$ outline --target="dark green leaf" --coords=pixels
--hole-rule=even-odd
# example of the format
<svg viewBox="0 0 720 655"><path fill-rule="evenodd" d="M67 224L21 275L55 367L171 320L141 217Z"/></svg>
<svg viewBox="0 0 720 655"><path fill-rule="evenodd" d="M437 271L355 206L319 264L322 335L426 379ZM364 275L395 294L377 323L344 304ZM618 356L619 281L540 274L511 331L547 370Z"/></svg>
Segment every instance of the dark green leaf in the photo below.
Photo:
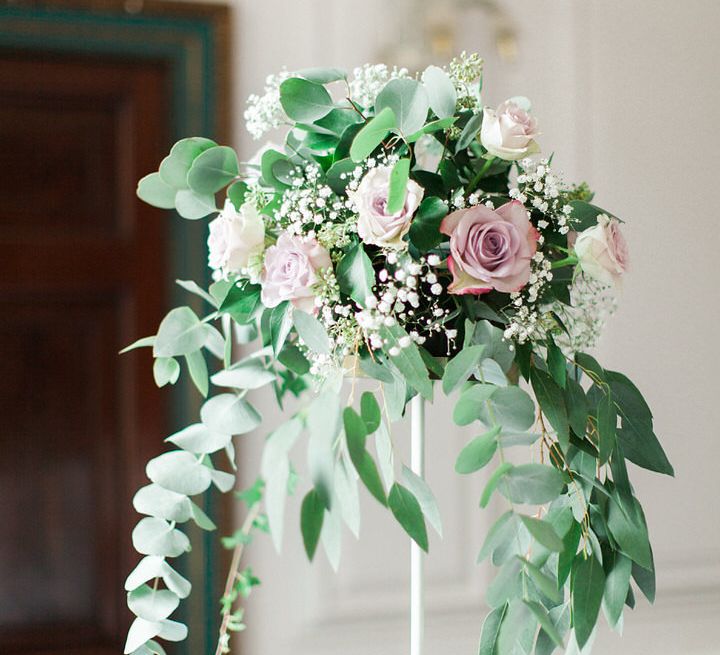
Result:
<svg viewBox="0 0 720 655"><path fill-rule="evenodd" d="M572 526L563 538L563 550L560 554L558 560L558 570L557 572L558 586L562 587L570 574L577 552L582 532L582 528L581 524L577 522L573 522Z"/></svg>
<svg viewBox="0 0 720 655"><path fill-rule="evenodd" d="M392 486L388 499L388 504L394 516L412 539L426 552L428 551L428 540L425 522L420 504L411 492L400 484L396 483Z"/></svg>
<svg viewBox="0 0 720 655"><path fill-rule="evenodd" d="M641 566L647 568L652 567L652 560L647 529L636 505L634 504L629 516L621 506L619 502L609 502L608 507L608 513L607 522L610 532L622 551Z"/></svg>
<svg viewBox="0 0 720 655"><path fill-rule="evenodd" d="M558 441L565 452L569 444L569 423L562 391L551 376L537 368L533 367L530 373L530 378L533 390L544 414L546 415L550 423L557 433Z"/></svg>
<svg viewBox="0 0 720 655"><path fill-rule="evenodd" d="M582 439L586 432L588 413L587 399L581 385L573 379L568 378L566 383L565 394L565 404L567 409L570 426L575 434Z"/></svg>
<svg viewBox="0 0 720 655"><path fill-rule="evenodd" d="M243 181L241 180L233 183L227 190L227 196L231 201L235 208L239 210L245 201L245 197L249 189L248 185Z"/></svg>
<svg viewBox="0 0 720 655"><path fill-rule="evenodd" d="M382 326L380 333L381 337L386 341L384 348L391 361L400 372L408 384L417 390L427 400L432 400L432 382L429 377L427 369L423 361L416 344L412 341L405 347L400 347L400 340L409 337L403 328L396 324L390 327ZM394 355L389 355L391 349L396 348L400 351Z"/></svg>
<svg viewBox="0 0 720 655"><path fill-rule="evenodd" d="M347 407L342 414L349 454L358 474L368 490L382 505L387 506L387 501L382 483L376 464L365 448L367 436L367 429L364 421L352 408Z"/></svg>
<svg viewBox="0 0 720 655"><path fill-rule="evenodd" d="M214 194L232 181L239 174L237 155L233 149L227 146L215 146L206 150L195 158L187 175L188 185L197 195Z"/></svg>
<svg viewBox="0 0 720 655"><path fill-rule="evenodd" d="M654 603L656 592L656 583L654 566L654 562L652 562L652 551L651 553L651 566L649 569L641 566L634 562L632 564L632 576L638 586L650 603Z"/></svg>
<svg viewBox="0 0 720 655"><path fill-rule="evenodd" d="M290 180L286 177L292 167L286 155L272 149L268 149L262 154L261 165L262 178L265 184L274 188L281 192L288 187Z"/></svg>
<svg viewBox="0 0 720 655"><path fill-rule="evenodd" d="M605 582L605 576L602 565L594 555L590 555L587 559L579 557L577 565L573 573L572 602L572 613L573 625L578 645L582 649L590 637L596 624L602 600Z"/></svg>
<svg viewBox="0 0 720 655"><path fill-rule="evenodd" d="M465 125L456 145L455 152L457 153L467 148L467 147L475 138L480 130L482 123L482 113L478 113L473 115Z"/></svg>
<svg viewBox="0 0 720 655"><path fill-rule="evenodd" d="M365 422L368 434L374 433L379 427L381 420L381 410L373 392L365 391L361 397L361 416Z"/></svg>
<svg viewBox="0 0 720 655"><path fill-rule="evenodd" d="M308 492L303 500L301 510L301 530L305 549L309 560L313 559L321 533L324 518L325 506L316 490L313 489Z"/></svg>
<svg viewBox="0 0 720 655"><path fill-rule="evenodd" d="M447 204L439 198L433 196L425 198L421 203L418 209L417 213L410 226L409 237L411 243L423 253L434 248L442 241L443 236L439 230L440 224L448 212Z"/></svg>
<svg viewBox="0 0 720 655"><path fill-rule="evenodd" d="M475 438L465 446L458 456L455 465L455 471L461 474L466 474L474 472L484 467L492 458L498 446L497 437L500 431L500 425L496 427L484 434Z"/></svg>
<svg viewBox="0 0 720 655"><path fill-rule="evenodd" d="M604 564L606 572L606 579L604 593L604 604L609 624L614 627L620 618L628 591L630 582L632 563L630 559L621 553L613 551L610 556L606 556Z"/></svg>
<svg viewBox="0 0 720 655"><path fill-rule="evenodd" d="M616 440L616 435L617 417L615 404L612 392L608 392L601 400L597 408L597 423L599 459L600 464L604 464L609 460L615 446Z"/></svg>
<svg viewBox="0 0 720 655"><path fill-rule="evenodd" d="M366 300L373 295L373 288L375 281L375 276L371 261L362 245L359 243L344 255L338 264L335 274L341 291L352 298L359 306L365 306Z"/></svg>
<svg viewBox="0 0 720 655"><path fill-rule="evenodd" d="M535 601L523 600L524 602L535 616L541 627L558 647L563 647L563 642L562 637L557 630L544 607Z"/></svg>
<svg viewBox="0 0 720 655"><path fill-rule="evenodd" d="M503 619L507 611L507 603L496 608L489 613L485 619L482 626L479 646L478 655L497 655L496 647L499 634Z"/></svg>
<svg viewBox="0 0 720 655"><path fill-rule="evenodd" d="M555 381L563 390L566 386L567 374L566 360L562 351L550 337L547 346L547 356L548 370Z"/></svg>
<svg viewBox="0 0 720 655"><path fill-rule="evenodd" d="M355 162L348 158L334 162L326 174L327 185L337 194L343 194L348 184L352 178L352 173L357 166Z"/></svg>

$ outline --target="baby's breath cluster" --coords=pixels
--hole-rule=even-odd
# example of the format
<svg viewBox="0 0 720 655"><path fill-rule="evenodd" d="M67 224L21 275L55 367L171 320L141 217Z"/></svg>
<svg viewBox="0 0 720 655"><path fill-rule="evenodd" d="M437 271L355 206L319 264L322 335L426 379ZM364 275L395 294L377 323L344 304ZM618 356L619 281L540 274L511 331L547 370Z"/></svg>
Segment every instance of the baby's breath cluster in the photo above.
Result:
<svg viewBox="0 0 720 655"><path fill-rule="evenodd" d="M368 107L374 104L376 97L389 80L409 77L408 69L395 67L389 68L384 64L366 64L353 70L353 76L349 81L349 94L353 101L359 104L363 107Z"/></svg>
<svg viewBox="0 0 720 655"><path fill-rule="evenodd" d="M268 76L265 81L265 86L263 95L252 94L248 97L246 109L244 113L246 128L253 138L257 140L270 131L279 127L286 119L280 103L280 93L279 88L281 83L291 75L284 70L277 74Z"/></svg>

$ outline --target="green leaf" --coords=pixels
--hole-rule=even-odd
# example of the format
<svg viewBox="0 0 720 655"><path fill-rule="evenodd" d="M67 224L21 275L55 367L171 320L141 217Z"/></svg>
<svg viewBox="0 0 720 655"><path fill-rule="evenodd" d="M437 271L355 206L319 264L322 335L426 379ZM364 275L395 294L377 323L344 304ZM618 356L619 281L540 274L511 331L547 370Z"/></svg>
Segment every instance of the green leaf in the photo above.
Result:
<svg viewBox="0 0 720 655"><path fill-rule="evenodd" d="M554 603L561 603L563 599L563 593L561 588L559 588L554 579L545 574L536 564L519 556L522 561L525 571L540 592L545 595L548 599Z"/></svg>
<svg viewBox="0 0 720 655"><path fill-rule="evenodd" d="M550 336L547 345L547 357L548 369L552 377L559 386L564 389L566 387L567 373L566 359L560 348L555 343Z"/></svg>
<svg viewBox="0 0 720 655"><path fill-rule="evenodd" d="M448 395L467 380L477 366L486 346L480 345L466 347L462 350L449 361L443 374L442 385L443 392Z"/></svg>
<svg viewBox="0 0 720 655"><path fill-rule="evenodd" d="M336 194L344 194L347 187L352 178L352 173L357 166L357 163L348 158L335 161L326 173L326 180L328 185Z"/></svg>
<svg viewBox="0 0 720 655"><path fill-rule="evenodd" d="M520 594L522 578L521 575L522 563L516 558L512 558L503 565L497 575L486 590L486 599L489 606L494 608L502 605L515 596Z"/></svg>
<svg viewBox="0 0 720 655"><path fill-rule="evenodd" d="M278 356L278 361L284 366L297 375L301 376L307 374L310 368L310 363L298 347L293 344L287 343Z"/></svg>
<svg viewBox="0 0 720 655"><path fill-rule="evenodd" d="M207 398L209 384L207 363L201 351L194 351L185 355L185 358L192 381L202 396Z"/></svg>
<svg viewBox="0 0 720 655"><path fill-rule="evenodd" d="M187 182L190 189L199 195L213 194L229 184L239 173L237 153L229 146L215 146L206 150L194 159L187 176Z"/></svg>
<svg viewBox="0 0 720 655"><path fill-rule="evenodd" d="M325 355L330 353L330 342L326 330L318 320L313 316L298 309L294 309L292 316L294 326L301 340L309 349L318 354Z"/></svg>
<svg viewBox="0 0 720 655"><path fill-rule="evenodd" d="M428 551L428 540L424 517L419 503L415 497L408 489L397 483L392 486L388 499L388 503L391 510L396 519L414 541L426 552Z"/></svg>
<svg viewBox="0 0 720 655"><path fill-rule="evenodd" d="M146 468L146 472L149 479L164 488L177 493L191 496L205 491L210 485L212 480L210 470L196 459L191 453L183 451L171 451L163 454L149 461Z"/></svg>
<svg viewBox="0 0 720 655"><path fill-rule="evenodd" d="M165 489L154 482L139 489L133 497L133 506L138 513L180 523L188 521L191 517L190 501L185 495Z"/></svg>
<svg viewBox="0 0 720 655"><path fill-rule="evenodd" d="M241 389L257 389L268 384L276 379L276 375L274 371L268 369L262 358L257 357L253 357L240 362L227 369L220 371L212 376L211 381L217 386Z"/></svg>
<svg viewBox="0 0 720 655"><path fill-rule="evenodd" d="M290 186L291 180L288 176L293 167L289 161L287 156L273 149L268 149L263 154L261 160L261 169L263 182L281 192Z"/></svg>
<svg viewBox="0 0 720 655"><path fill-rule="evenodd" d="M176 359L169 357L159 357L155 359L153 367L153 374L156 386L162 387L168 384L175 384L179 377L180 371L180 366Z"/></svg>
<svg viewBox="0 0 720 655"><path fill-rule="evenodd" d="M608 510L607 525L613 537L619 546L621 551L642 567L649 569L652 565L652 560L647 529L637 506L637 501L633 500L633 506L627 509L632 516L628 516L623 508L621 501L608 503Z"/></svg>
<svg viewBox="0 0 720 655"><path fill-rule="evenodd" d="M385 109L391 109L397 121L397 126L402 134L409 135L421 129L425 123L429 108L429 102L427 92L420 82L410 79L393 79L388 82L377 96L375 103L375 112L381 112Z"/></svg>
<svg viewBox="0 0 720 655"><path fill-rule="evenodd" d="M322 529L325 507L316 489L312 489L306 495L303 500L301 508L301 530L305 549L309 560L314 558L315 553Z"/></svg>
<svg viewBox="0 0 720 655"><path fill-rule="evenodd" d="M458 426L467 425L485 415L486 410L485 406L485 402L489 399L500 389L494 385L484 384L474 384L464 389L455 406L453 413L453 420Z"/></svg>
<svg viewBox="0 0 720 655"><path fill-rule="evenodd" d="M538 603L534 601L523 599L525 604L535 616L541 627L545 632L558 647L563 647L563 642L562 637L557 630L544 607Z"/></svg>
<svg viewBox="0 0 720 655"><path fill-rule="evenodd" d="M391 171L390 175L386 211L387 214L394 214L402 210L405 205L410 166L410 158L401 158L396 162Z"/></svg>
<svg viewBox="0 0 720 655"><path fill-rule="evenodd" d="M367 430L364 421L352 408L348 407L343 412L343 420L350 459L355 467L358 474L368 490L382 505L387 506L387 500L380 476L374 460L365 448Z"/></svg>
<svg viewBox="0 0 720 655"><path fill-rule="evenodd" d="M424 199L421 203L415 217L411 223L409 233L410 242L422 252L425 252L439 245L442 240L443 236L439 230L440 224L448 212L447 204L439 198L432 196Z"/></svg>
<svg viewBox="0 0 720 655"><path fill-rule="evenodd" d="M307 421L309 436L307 450L308 469L314 486L326 508L332 510L331 503L335 461L335 442L340 430L341 409L342 404L338 395L331 391L325 391L317 396L310 406Z"/></svg>
<svg viewBox="0 0 720 655"><path fill-rule="evenodd" d="M212 431L224 434L244 434L253 430L261 423L261 417L250 403L234 394L228 393L218 395L206 401L201 408L201 421Z"/></svg>
<svg viewBox="0 0 720 655"><path fill-rule="evenodd" d="M164 182L159 173L155 172L145 176L138 182L136 194L139 198L148 204L155 207L165 209L173 209L175 206L175 197L178 190Z"/></svg>
<svg viewBox="0 0 720 655"><path fill-rule="evenodd" d="M128 346L119 351L119 354L123 354L135 349L143 347L150 347L154 346L156 339L154 335L139 339Z"/></svg>
<svg viewBox="0 0 720 655"><path fill-rule="evenodd" d="M182 189L177 192L175 199L175 206L178 213L181 217L190 220L195 220L203 218L210 214L218 211L215 202L214 194L198 194L192 190L188 189Z"/></svg>
<svg viewBox="0 0 720 655"><path fill-rule="evenodd" d="M482 494L480 501L480 506L483 508L487 507L491 497L501 480L507 473L513 469L513 465L508 462L504 462L495 470L488 480Z"/></svg>
<svg viewBox="0 0 720 655"><path fill-rule="evenodd" d="M302 78L288 78L282 82L279 88L280 92L280 101L284 111L290 119L299 122L312 122L323 117L333 109L333 101L327 90L320 84Z"/></svg>
<svg viewBox="0 0 720 655"><path fill-rule="evenodd" d="M500 432L500 426L496 426L491 430L473 440L465 446L458 456L455 465L455 472L462 474L466 474L474 472L482 468L491 460L497 449L498 445L497 437Z"/></svg>
<svg viewBox="0 0 720 655"><path fill-rule="evenodd" d="M449 128L457 121L457 117L448 117L426 123L421 129L414 133L405 137L405 141L409 143L413 143L425 135Z"/></svg>
<svg viewBox="0 0 720 655"><path fill-rule="evenodd" d="M270 310L269 324L270 332L270 337L273 353L276 357L284 345L293 326L293 311L292 306L289 301L284 301L279 304Z"/></svg>
<svg viewBox="0 0 720 655"><path fill-rule="evenodd" d="M373 295L373 288L375 281L375 276L371 261L361 244L359 243L344 255L338 264L335 273L341 292L349 296L359 305L364 307L367 299Z"/></svg>
<svg viewBox="0 0 720 655"><path fill-rule="evenodd" d="M415 497L419 503L423 513L426 518L438 534L442 537L442 522L437 502L432 491L424 479L420 477L407 467L403 465L402 470L402 480L410 491Z"/></svg>
<svg viewBox="0 0 720 655"><path fill-rule="evenodd" d="M560 472L551 466L541 464L531 463L512 467L503 477L498 488L504 496L515 503L536 504L543 504L554 500L560 493L564 485L564 481Z"/></svg>
<svg viewBox="0 0 720 655"><path fill-rule="evenodd" d="M542 410L555 430L562 449L566 451L569 444L569 421L562 391L551 376L537 368L533 367L530 372L530 380L534 392Z"/></svg>
<svg viewBox="0 0 720 655"><path fill-rule="evenodd" d="M536 518L524 515L519 515L520 519L534 539L543 546L549 550L556 552L562 552L564 548L563 540L558 535L553 527L549 522Z"/></svg>
<svg viewBox="0 0 720 655"><path fill-rule="evenodd" d="M154 589L146 584L128 593L127 603L130 610L137 616L150 621L159 621L166 618L175 611L179 604L179 597L171 591L166 589Z"/></svg>
<svg viewBox="0 0 720 655"><path fill-rule="evenodd" d="M440 119L454 116L457 99L457 96L454 85L447 74L440 68L436 66L429 66L424 72L422 76L422 80L427 93L430 107L435 114Z"/></svg>
<svg viewBox="0 0 720 655"><path fill-rule="evenodd" d="M598 439L599 461L601 465L607 463L615 447L616 441L617 414L612 392L609 392L602 397L597 407L597 427Z"/></svg>
<svg viewBox="0 0 720 655"><path fill-rule="evenodd" d="M470 143L475 140L476 137L481 128L482 122L482 113L478 113L473 115L468 121L462 131L456 145L455 152L457 153L467 148Z"/></svg>
<svg viewBox="0 0 720 655"><path fill-rule="evenodd" d="M574 631L579 647L582 649L588 641L594 629L597 619L602 600L605 583L605 575L601 564L593 554L586 558L579 558L578 563L573 573L572 592L572 615Z"/></svg>
<svg viewBox="0 0 720 655"><path fill-rule="evenodd" d="M229 186L226 193L236 210L240 210L245 201L245 198L249 190L249 187L246 182L239 180Z"/></svg>
<svg viewBox="0 0 720 655"><path fill-rule="evenodd" d="M558 569L557 573L558 585L562 587L570 574L574 560L576 555L582 532L582 528L581 524L577 522L573 522L570 529L563 537L563 549L558 558Z"/></svg>
<svg viewBox="0 0 720 655"><path fill-rule="evenodd" d="M175 529L165 520L153 517L147 517L140 520L132 532L133 547L141 554L170 557L177 557L190 550L190 543L188 537L179 530Z"/></svg>
<svg viewBox="0 0 720 655"><path fill-rule="evenodd" d="M361 397L361 416L365 422L368 434L374 433L380 425L381 419L381 412L380 407L373 393L366 390Z"/></svg>
<svg viewBox="0 0 720 655"><path fill-rule="evenodd" d="M612 627L616 626L620 619L629 588L632 569L632 561L620 552L613 551L605 560L606 576L603 601L608 622Z"/></svg>
<svg viewBox="0 0 720 655"><path fill-rule="evenodd" d="M187 175L194 160L204 151L217 145L214 141L201 137L191 137L180 140L173 145L168 156L164 158L159 167L159 173L164 182L175 189L188 189Z"/></svg>
<svg viewBox="0 0 720 655"><path fill-rule="evenodd" d="M652 563L650 568L641 567L633 561L632 566L632 576L640 589L650 603L654 603L656 591L656 584L654 567L654 563ZM651 553L651 562L652 560L652 551Z"/></svg>
<svg viewBox="0 0 720 655"><path fill-rule="evenodd" d="M569 424L573 431L578 437L583 438L586 432L588 416L588 403L583 389L580 384L571 378L568 378L566 382L565 395L565 403L568 413Z"/></svg>
<svg viewBox="0 0 720 655"><path fill-rule="evenodd" d="M173 443L184 450L197 454L206 454L213 453L219 450L225 449L232 440L232 436L228 434L213 432L201 423L195 423L173 434L164 440Z"/></svg>
<svg viewBox="0 0 720 655"><path fill-rule="evenodd" d="M485 619L482 626L479 645L478 655L497 655L496 647L498 638L503 620L507 611L507 603L496 608L489 613Z"/></svg>
<svg viewBox="0 0 720 655"><path fill-rule="evenodd" d="M487 533L477 559L477 563L481 562L495 551L499 547L511 539L515 539L516 521L516 516L513 511L508 510L495 521Z"/></svg>
<svg viewBox="0 0 720 655"><path fill-rule="evenodd" d="M166 316L160 324L153 348L154 357L170 357L184 355L202 348L208 337L208 326L201 322L193 310L186 306L173 309Z"/></svg>
<svg viewBox="0 0 720 655"><path fill-rule="evenodd" d="M578 224L578 230L581 231L597 225L597 216L602 213L609 213L604 210L590 203L579 200L571 200L570 204L573 210L570 217Z"/></svg>
<svg viewBox="0 0 720 655"><path fill-rule="evenodd" d="M345 79L347 76L346 72L341 69L335 68L326 68L314 67L299 70L294 74L309 81L319 84L328 84L328 83Z"/></svg>
<svg viewBox="0 0 720 655"><path fill-rule="evenodd" d="M368 157L385 138L391 129L397 126L395 114L390 107L386 107L378 112L375 117L366 123L355 136L350 147L350 158L355 162L361 162Z"/></svg>
<svg viewBox="0 0 720 655"><path fill-rule="evenodd" d="M380 335L386 342L384 349L392 362L402 375L407 383L415 389L427 400L432 401L432 382L417 346L410 338L403 328L396 324L390 327L384 325L380 331ZM406 338L409 344L404 347L399 346L402 339L404 343ZM400 351L396 354L390 355L390 350L396 348Z"/></svg>
<svg viewBox="0 0 720 655"><path fill-rule="evenodd" d="M245 324L253 322L262 307L260 286L248 284L244 286L233 285L228 292L221 304L220 309L220 313L229 313L238 324Z"/></svg>
<svg viewBox="0 0 720 655"><path fill-rule="evenodd" d="M535 406L529 395L523 390L515 386L497 387L489 400L489 404L492 409L493 416L487 407L480 408L482 412L479 418L487 425L498 423L505 429L513 431L524 431L529 429L535 421Z"/></svg>

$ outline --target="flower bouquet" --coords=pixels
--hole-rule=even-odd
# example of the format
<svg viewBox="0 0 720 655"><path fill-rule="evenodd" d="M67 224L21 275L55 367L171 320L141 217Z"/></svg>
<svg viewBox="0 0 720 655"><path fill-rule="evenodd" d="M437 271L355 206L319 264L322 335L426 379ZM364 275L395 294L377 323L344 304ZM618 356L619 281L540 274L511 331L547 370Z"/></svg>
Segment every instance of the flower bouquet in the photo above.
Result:
<svg viewBox="0 0 720 655"><path fill-rule="evenodd" d="M190 520L208 531L216 527L191 498L214 486L224 493L235 487L234 436L259 431L263 420L249 399L253 390L270 385L281 408L295 396L294 411L266 437L257 481L236 496L247 506L247 520L223 545L235 549L222 606L218 653L227 652L230 632L243 628L241 602L259 580L240 564L243 547L259 529L280 545L287 494L303 494L299 523L309 559L321 543L334 567L338 565L341 525L359 534L358 488L365 487L422 549L428 550L427 523L439 530L439 513L429 485L394 456L392 427L416 395L429 401L439 392L456 397L452 418L457 425L477 425L478 435L457 453L456 472L465 476L489 467L480 507L495 499L507 508L489 530L479 555L501 569L486 593L490 611L482 627L479 654L550 653L560 647L589 650L602 606L610 627L621 628L624 607L635 605L635 589L654 600L654 564L643 511L629 480L628 462L670 476L674 472L654 433L651 411L636 387L624 374L605 369L589 353L614 305L614 291L629 263L619 218L593 204L589 187L567 185L540 153L538 125L526 97L510 98L493 110L482 104L482 59L465 54L444 68L430 66L419 76L380 65L359 67L350 75L338 69L311 69L269 77L263 97L250 96L246 125L256 138L277 127L287 128L282 146L265 146L252 162L240 163L234 150L199 136L178 141L156 171L139 181L139 198L191 220L218 214L209 224L209 262L214 280L207 290L190 281L179 282L208 308L202 317L187 305L171 310L154 334L128 347L151 347L157 385L175 384L183 367L204 398L198 422L166 438L174 448L148 462L149 484L138 491L133 504L142 517L133 532L133 545L144 557L127 579L128 604L135 615L124 652L146 655L164 652L157 639L182 640L186 626L168 618L192 586L168 562L191 548L179 525ZM308 473L300 476L290 459L303 441ZM527 463L511 464L505 451L525 449ZM372 379L371 389L355 396L356 378ZM341 382L351 376L349 394Z"/></svg>

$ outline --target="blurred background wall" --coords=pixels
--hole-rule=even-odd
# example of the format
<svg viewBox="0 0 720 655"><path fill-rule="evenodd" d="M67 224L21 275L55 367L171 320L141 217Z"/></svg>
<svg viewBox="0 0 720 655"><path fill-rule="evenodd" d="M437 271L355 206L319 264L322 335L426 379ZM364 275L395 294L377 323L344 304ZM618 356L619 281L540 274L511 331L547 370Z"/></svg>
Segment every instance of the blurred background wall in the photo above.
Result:
<svg viewBox="0 0 720 655"><path fill-rule="evenodd" d="M243 130L241 114L247 94L261 90L266 75L282 68L327 65L347 67L375 60L421 68L431 61L441 62L464 49L480 52L486 62L484 101L492 106L517 93L530 96L542 130L541 144L569 181L587 180L597 192L597 202L625 219L633 259L617 312L599 348L603 363L624 370L640 387L655 411L657 430L676 468L676 480L633 471L648 515L658 571L658 600L651 610L643 598L627 619L623 640L605 630L597 641L597 654L707 655L720 652L720 524L716 502L720 487L716 461L720 456L717 414L720 320L720 238L714 196L714 158L720 147L717 124L720 89L718 79L720 4L714 0L690 0L680 3L645 0L554 0L483 2L477 0L321 1L245 0L235 4L235 140L247 156L257 147ZM249 562L264 582L248 606L244 653L268 655L295 653L397 654L407 650L407 540L369 500L364 507L361 543L346 533L340 572L335 576L321 555L313 565L306 563L297 534L298 498L287 513L288 530L282 558L265 545L250 552ZM430 542L428 652L474 653L489 571L474 564L482 537L493 516L476 508L481 480L458 480L451 465L466 437L448 418L449 403L439 402L429 411L429 480L438 495L445 522L445 539ZM242 456L245 469L255 471L260 441L248 442Z"/></svg>

